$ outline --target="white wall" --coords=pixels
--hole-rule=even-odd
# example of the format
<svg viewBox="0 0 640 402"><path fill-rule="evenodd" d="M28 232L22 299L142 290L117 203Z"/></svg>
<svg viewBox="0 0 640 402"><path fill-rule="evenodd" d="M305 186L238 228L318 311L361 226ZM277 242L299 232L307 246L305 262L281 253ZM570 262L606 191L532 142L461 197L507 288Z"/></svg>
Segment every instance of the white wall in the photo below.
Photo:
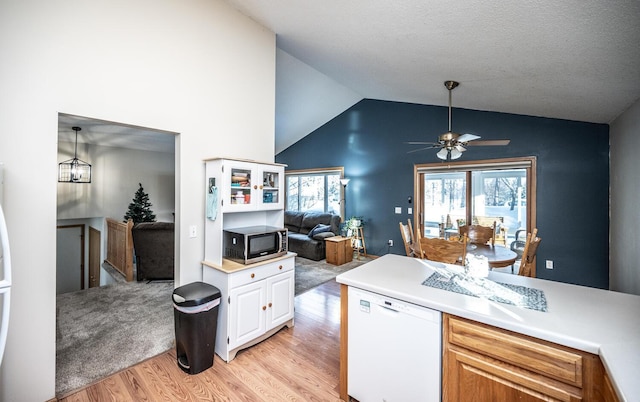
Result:
<svg viewBox="0 0 640 402"><path fill-rule="evenodd" d="M640 167L637 153L640 148L640 99L610 125L610 222L610 290L640 295L640 230L640 211L639 207L640 203Z"/></svg>
<svg viewBox="0 0 640 402"><path fill-rule="evenodd" d="M175 208L175 154L167 153L82 144L78 144L78 157L92 164L92 184L57 183L57 203L58 219L72 219L94 217L107 217L122 220L141 183L152 204L151 208L158 221L172 222ZM74 144L59 142L58 163L69 159L69 149L72 158Z"/></svg>
<svg viewBox="0 0 640 402"><path fill-rule="evenodd" d="M188 238L188 226L195 225L202 234L205 189L203 159L218 156L274 161L275 35L218 0L107 0L46 2L33 0L3 0L0 4L0 111L0 158L5 164L4 204L10 233L14 271L11 315L7 347L0 375L0 401L43 401L53 397L55 389L55 261L58 112L180 133L176 149L176 218L180 268L176 275L176 285L201 279L202 237Z"/></svg>
<svg viewBox="0 0 640 402"><path fill-rule="evenodd" d="M278 48L276 55L276 79L277 83L276 102L276 113L275 127L278 134L275 145L275 154L279 153L363 99L359 94Z"/></svg>
<svg viewBox="0 0 640 402"><path fill-rule="evenodd" d="M85 287L88 288L89 250L89 225L101 232L101 253L100 262L106 259L107 235L104 219L107 217L122 221L138 188L138 183L142 183L144 190L149 196L149 201L152 205L151 209L156 216L156 221L173 222L175 207L175 153L167 153L82 144L78 144L78 157L92 164L92 182L85 184L58 183L57 199L58 225L85 224ZM73 157L75 143L58 142L58 162L64 161Z"/></svg>

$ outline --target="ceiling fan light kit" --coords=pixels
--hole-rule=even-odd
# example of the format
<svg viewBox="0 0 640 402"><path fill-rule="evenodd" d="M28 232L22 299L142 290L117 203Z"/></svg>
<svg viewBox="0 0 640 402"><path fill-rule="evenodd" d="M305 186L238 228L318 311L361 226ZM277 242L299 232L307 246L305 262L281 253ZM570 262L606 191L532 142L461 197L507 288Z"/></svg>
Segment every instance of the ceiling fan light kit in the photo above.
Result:
<svg viewBox="0 0 640 402"><path fill-rule="evenodd" d="M448 80L443 83L449 92L448 119L448 131L438 137L438 142L434 143L426 142L408 142L408 144L419 145L431 145L426 147L410 151L408 153L416 152L427 149L440 148L436 155L439 159L446 160L454 160L460 158L468 145L505 145L509 144L510 140L499 140L477 141L473 143L468 142L482 138L473 134L462 134L454 133L451 128L452 104L452 90L459 86L459 82Z"/></svg>

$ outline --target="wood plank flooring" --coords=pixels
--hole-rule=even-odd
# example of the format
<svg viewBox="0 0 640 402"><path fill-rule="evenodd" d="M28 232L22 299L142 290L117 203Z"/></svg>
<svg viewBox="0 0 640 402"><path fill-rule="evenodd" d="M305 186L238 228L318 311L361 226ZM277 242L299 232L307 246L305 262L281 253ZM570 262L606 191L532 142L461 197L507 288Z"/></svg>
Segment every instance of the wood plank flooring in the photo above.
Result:
<svg viewBox="0 0 640 402"><path fill-rule="evenodd" d="M177 366L174 349L113 375L83 389L58 399L62 402L91 401L298 401L340 401L338 388L339 368L340 288L338 283L332 280L295 298L295 324L293 328L286 328L259 344L240 352L228 365L216 355L212 368L196 375L188 375Z"/></svg>

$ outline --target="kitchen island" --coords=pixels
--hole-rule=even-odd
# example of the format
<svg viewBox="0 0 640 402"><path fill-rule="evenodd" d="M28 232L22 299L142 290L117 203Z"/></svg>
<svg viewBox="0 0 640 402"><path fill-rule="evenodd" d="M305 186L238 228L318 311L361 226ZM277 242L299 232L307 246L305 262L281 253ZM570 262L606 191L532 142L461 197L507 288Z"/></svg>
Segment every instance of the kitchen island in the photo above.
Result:
<svg viewBox="0 0 640 402"><path fill-rule="evenodd" d="M547 311L540 311L511 305L423 285L422 283L436 271L439 263L431 264L429 261L389 254L338 276L336 280L343 285L341 306L343 323L341 345L341 398L345 398L347 393L346 356L348 323L346 310L347 286L358 288L443 312L443 313L518 334L585 352L599 357L618 399L624 401L640 400L640 296L633 295L502 273L489 272L489 280L506 284L518 285L543 291L546 299Z"/></svg>

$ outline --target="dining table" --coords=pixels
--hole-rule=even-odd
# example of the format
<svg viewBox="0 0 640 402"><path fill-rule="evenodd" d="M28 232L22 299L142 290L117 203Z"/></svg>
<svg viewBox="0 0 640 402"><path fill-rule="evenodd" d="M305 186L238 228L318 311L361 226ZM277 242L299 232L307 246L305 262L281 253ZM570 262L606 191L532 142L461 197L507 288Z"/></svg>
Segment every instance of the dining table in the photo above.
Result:
<svg viewBox="0 0 640 402"><path fill-rule="evenodd" d="M515 262L517 258L517 254L515 252L508 248L500 246L485 245L479 244L467 244L467 254L471 254L484 256L487 258L490 269L512 266Z"/></svg>

